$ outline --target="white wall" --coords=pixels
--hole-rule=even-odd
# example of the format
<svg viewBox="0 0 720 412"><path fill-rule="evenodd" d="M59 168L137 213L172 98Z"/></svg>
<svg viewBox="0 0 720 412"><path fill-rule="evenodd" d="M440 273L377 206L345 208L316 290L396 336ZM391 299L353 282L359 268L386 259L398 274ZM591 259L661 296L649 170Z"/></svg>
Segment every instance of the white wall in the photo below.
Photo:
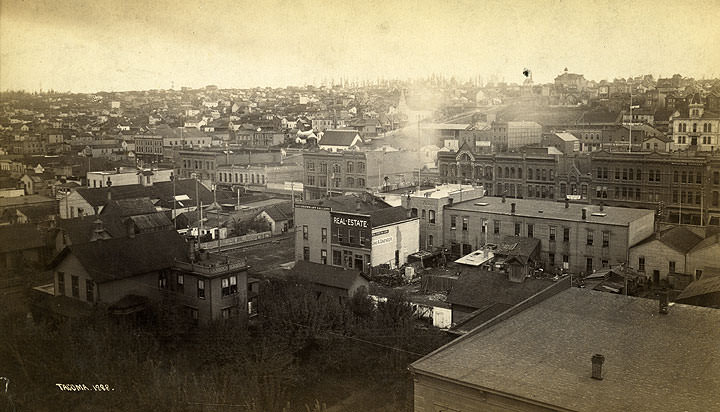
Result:
<svg viewBox="0 0 720 412"><path fill-rule="evenodd" d="M419 219L415 219L373 229L371 256L371 263L373 267L383 264L390 264L391 268L395 266L395 250L400 251L399 256L400 256L399 263L402 265L407 262L408 255L419 251ZM386 231L388 233L378 234Z"/></svg>

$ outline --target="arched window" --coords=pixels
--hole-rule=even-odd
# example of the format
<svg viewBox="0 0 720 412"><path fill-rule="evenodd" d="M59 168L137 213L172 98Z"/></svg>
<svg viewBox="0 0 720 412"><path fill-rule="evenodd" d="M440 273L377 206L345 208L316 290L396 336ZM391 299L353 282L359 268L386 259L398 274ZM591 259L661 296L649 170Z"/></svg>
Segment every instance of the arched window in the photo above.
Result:
<svg viewBox="0 0 720 412"><path fill-rule="evenodd" d="M510 176L511 178L515 178L515 169L516 168L512 167L510 169Z"/></svg>
<svg viewBox="0 0 720 412"><path fill-rule="evenodd" d="M354 165L352 161L348 161L347 164L347 172L349 173L353 173L354 169Z"/></svg>
<svg viewBox="0 0 720 412"><path fill-rule="evenodd" d="M538 180L542 179L541 178L541 173L540 169L536 169L535 172L535 178Z"/></svg>
<svg viewBox="0 0 720 412"><path fill-rule="evenodd" d="M354 187L355 182L354 179L355 178L349 177L347 179L347 186L350 187Z"/></svg>
<svg viewBox="0 0 720 412"><path fill-rule="evenodd" d="M497 169L497 176L498 178L502 178L502 169L503 168L499 167Z"/></svg>
<svg viewBox="0 0 720 412"><path fill-rule="evenodd" d="M675 183L679 182L679 175L677 170L676 169L673 173L673 180Z"/></svg>
<svg viewBox="0 0 720 412"><path fill-rule="evenodd" d="M693 131L694 133L697 132L697 123L693 123Z"/></svg>
<svg viewBox="0 0 720 412"><path fill-rule="evenodd" d="M428 217L429 223L435 223L436 215L434 210L429 210L428 213Z"/></svg>
<svg viewBox="0 0 720 412"><path fill-rule="evenodd" d="M523 178L523 170L522 168L518 168L518 178L521 179Z"/></svg>
<svg viewBox="0 0 720 412"><path fill-rule="evenodd" d="M365 180L362 178L358 178L357 181L357 186L361 188L364 188L365 186Z"/></svg>
<svg viewBox="0 0 720 412"><path fill-rule="evenodd" d="M424 220L426 217L426 210L424 209L422 209L421 214L421 218Z"/></svg>

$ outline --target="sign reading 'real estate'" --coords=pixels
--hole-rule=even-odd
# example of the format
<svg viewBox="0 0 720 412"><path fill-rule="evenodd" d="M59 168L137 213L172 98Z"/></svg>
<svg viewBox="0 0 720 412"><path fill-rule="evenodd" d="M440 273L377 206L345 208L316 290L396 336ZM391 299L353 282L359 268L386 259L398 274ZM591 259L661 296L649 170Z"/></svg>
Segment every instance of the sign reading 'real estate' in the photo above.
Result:
<svg viewBox="0 0 720 412"><path fill-rule="evenodd" d="M369 228L369 216L360 216L340 214L333 214L332 218L333 220L333 224L337 225L353 227L364 228Z"/></svg>

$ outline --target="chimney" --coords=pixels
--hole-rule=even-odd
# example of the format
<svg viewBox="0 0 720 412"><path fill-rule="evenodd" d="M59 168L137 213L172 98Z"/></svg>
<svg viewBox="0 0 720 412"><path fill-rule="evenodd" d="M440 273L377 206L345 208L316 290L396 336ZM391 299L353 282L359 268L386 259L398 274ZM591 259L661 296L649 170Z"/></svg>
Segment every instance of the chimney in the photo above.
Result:
<svg viewBox="0 0 720 412"><path fill-rule="evenodd" d="M195 259L195 238L193 237L188 237L188 256L190 260L191 263L194 263Z"/></svg>
<svg viewBox="0 0 720 412"><path fill-rule="evenodd" d="M599 210L602 212L604 209L604 202L601 201L600 203Z"/></svg>
<svg viewBox="0 0 720 412"><path fill-rule="evenodd" d="M506 203L506 197L504 193L502 196L502 203Z"/></svg>
<svg viewBox="0 0 720 412"><path fill-rule="evenodd" d="M449 197L448 200L448 205L451 206L452 206L454 201L453 197Z"/></svg>
<svg viewBox="0 0 720 412"><path fill-rule="evenodd" d="M128 238L134 238L136 233L135 230L135 226L133 220L129 218L125 220L126 228Z"/></svg>
<svg viewBox="0 0 720 412"><path fill-rule="evenodd" d="M664 315L668 314L669 310L669 295L667 291L662 291L660 292L659 301L659 313Z"/></svg>
<svg viewBox="0 0 720 412"><path fill-rule="evenodd" d="M566 210L568 207L569 209L569 200L566 198L564 202Z"/></svg>
<svg viewBox="0 0 720 412"><path fill-rule="evenodd" d="M355 210L358 211L362 210L361 209L361 203L359 199L357 200L356 201Z"/></svg>
<svg viewBox="0 0 720 412"><path fill-rule="evenodd" d="M592 378L598 380L603 380L602 367L605 359L603 355L599 354L594 354L591 359L592 365Z"/></svg>
<svg viewBox="0 0 720 412"><path fill-rule="evenodd" d="M584 208L582 210L582 220L586 220L587 218L587 210L588 209Z"/></svg>
<svg viewBox="0 0 720 412"><path fill-rule="evenodd" d="M514 203L511 203L511 214L515 214L516 210L516 203L512 202Z"/></svg>

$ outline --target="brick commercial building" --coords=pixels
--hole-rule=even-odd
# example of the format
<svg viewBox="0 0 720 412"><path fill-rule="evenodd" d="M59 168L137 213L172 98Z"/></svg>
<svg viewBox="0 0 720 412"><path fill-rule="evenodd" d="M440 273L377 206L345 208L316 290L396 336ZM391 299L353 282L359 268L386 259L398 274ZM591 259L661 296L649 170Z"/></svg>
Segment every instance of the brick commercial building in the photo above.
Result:
<svg viewBox="0 0 720 412"><path fill-rule="evenodd" d="M369 195L346 195L295 204L295 223L296 231L295 256L297 261L301 260L365 271L380 265L395 267L403 265L407 260L407 256L419 250L419 218L409 217L407 211L401 207L392 207L380 200Z"/></svg>
<svg viewBox="0 0 720 412"><path fill-rule="evenodd" d="M440 180L444 183L460 183L481 185L485 188L487 196L503 196L514 198L557 199L568 198L575 202L648 209L658 212L660 220L676 223L700 225L720 225L720 157L717 153L685 152L660 153L656 152L610 152L601 150L585 155L572 156L557 154L539 153L533 148L524 153L481 154L472 152L467 145L456 152L439 152L438 157Z"/></svg>
<svg viewBox="0 0 720 412"><path fill-rule="evenodd" d="M345 151L338 153L332 153L322 150L304 154L304 199L313 199L352 192L364 192L369 189L376 190L384 190L410 186L417 181L419 171L423 164L418 152L400 151L391 152L379 151Z"/></svg>
<svg viewBox="0 0 720 412"><path fill-rule="evenodd" d="M575 273L590 273L594 270L628 262L628 252L629 248L652 235L654 230L654 212L649 210L611 207L602 207L550 201L488 197L482 199L466 201L447 206L444 212L444 245L455 256L465 255L479 248L486 243L499 244L505 236L535 237L541 242L541 258L547 271L559 268Z"/></svg>
<svg viewBox="0 0 720 412"><path fill-rule="evenodd" d="M178 154L179 158L176 164L178 169L180 178L190 178L194 174L205 183L216 183L218 168L222 166L241 165L245 166L250 165L258 165L279 163L282 159L282 154L280 150L273 151L267 150L256 150L248 148L232 148L228 149L206 150L181 150Z"/></svg>
<svg viewBox="0 0 720 412"><path fill-rule="evenodd" d="M595 204L602 202L608 205L650 209L657 211L661 220L676 223L700 225L720 225L720 156L707 154L679 153L612 153L601 151L590 154L590 165L592 176L590 191L591 202Z"/></svg>
<svg viewBox="0 0 720 412"><path fill-rule="evenodd" d="M720 331L720 311L680 304L670 307L667 315L659 314L657 301L571 287L515 314L511 309L415 362L409 367L414 377L414 412L459 411L467 412L552 411L713 411L720 409L720 368L718 364Z"/></svg>

